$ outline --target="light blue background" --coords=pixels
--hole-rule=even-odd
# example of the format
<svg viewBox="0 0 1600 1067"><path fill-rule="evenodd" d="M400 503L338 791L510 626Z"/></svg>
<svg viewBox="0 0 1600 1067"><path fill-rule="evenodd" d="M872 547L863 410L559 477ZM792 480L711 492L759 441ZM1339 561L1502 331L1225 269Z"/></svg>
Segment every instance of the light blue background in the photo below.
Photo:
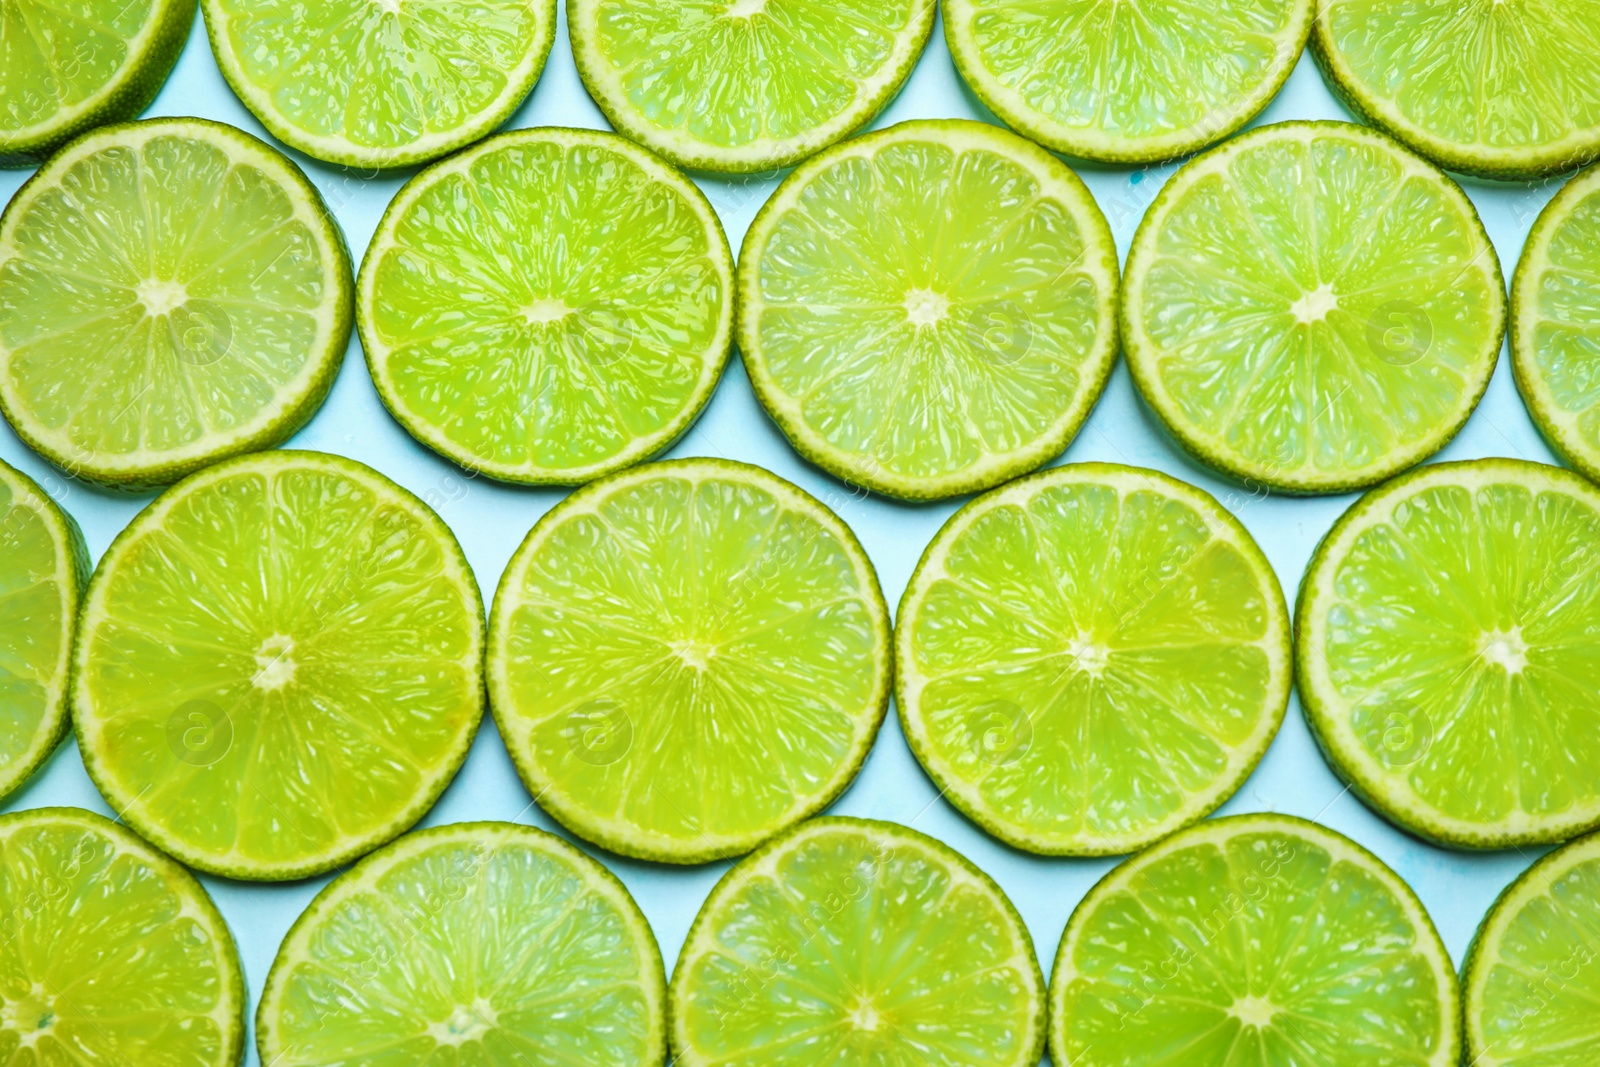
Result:
<svg viewBox="0 0 1600 1067"><path fill-rule="evenodd" d="M1530 851L1470 855L1437 849L1404 835L1370 812L1336 780L1314 745L1296 701L1261 767L1221 812L1279 811L1313 819L1355 838L1389 863L1421 894L1458 964L1481 917L1500 890L1537 857ZM326 406L289 445L340 453L371 464L430 502L460 538L487 599L503 567L533 522L561 498L562 491L513 488L471 478L413 441L381 408L355 339ZM942 839L972 859L1004 887L1027 922L1047 974L1070 910L1114 861L1035 858L1003 846L966 821L937 792L915 762L891 713L858 780L832 810L836 813L900 821ZM796 482L826 501L852 526L871 555L890 603L895 605L923 547L960 501L913 507L855 491L801 462L759 407L736 358L703 417L669 455L726 457L756 463ZM1292 602L1302 571L1322 535L1354 497L1265 498L1216 479L1163 440L1119 362L1104 395L1062 461L1109 461L1157 468L1205 488L1235 512L1260 542ZM518 781L491 720L487 715L464 769L421 825L486 819L517 820L560 832ZM207 878L203 879L235 932L251 993L251 1012L282 935L326 879L266 888ZM700 903L727 864L677 870L622 860L581 843L629 885L655 930L669 969ZM1554 462L1515 393L1508 356L1503 356L1486 396L1462 434L1437 457L1448 460L1504 456ZM149 115L195 115L223 121L272 140L225 86L197 16L188 47ZM38 479L80 523L95 558L149 498L115 497L61 476L0 425L0 456ZM962 85L938 28L903 93L874 127L914 118L963 117L995 121ZM359 262L384 207L408 175L369 181L288 150L323 192ZM563 19L543 78L509 125L607 128L576 75ZM1500 185L1465 182L1510 277L1534 217L1561 184ZM1176 166L1140 170L1078 168L1106 214L1123 254L1145 209ZM112 815L84 772L71 739L3 809L72 804ZM1288 119L1346 119L1307 54L1257 124ZM777 181L701 179L737 250L743 232ZM9 199L28 172L0 171L0 196Z"/></svg>

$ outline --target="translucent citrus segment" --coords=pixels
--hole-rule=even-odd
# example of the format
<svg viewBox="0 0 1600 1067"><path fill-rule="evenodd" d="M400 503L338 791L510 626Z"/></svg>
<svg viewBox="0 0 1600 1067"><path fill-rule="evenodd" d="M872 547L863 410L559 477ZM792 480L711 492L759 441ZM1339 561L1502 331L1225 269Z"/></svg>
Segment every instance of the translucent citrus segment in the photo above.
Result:
<svg viewBox="0 0 1600 1067"><path fill-rule="evenodd" d="M601 865L552 834L506 823L453 824L408 835L347 871L320 893L286 936L267 979L256 1020L260 1062L281 1067L346 1064L370 1067L528 1067L535 1064L583 1064L589 1067L659 1067L665 1056L664 973L659 951L644 917L623 885Z"/></svg>
<svg viewBox="0 0 1600 1067"><path fill-rule="evenodd" d="M990 487L1036 467L1065 449L1101 392L1116 351L1117 259L1109 228L1085 186L1063 163L1031 143L990 125L963 121L907 122L832 148L794 170L749 227L740 257L738 344L761 404L804 456L847 482L911 500L944 497Z"/></svg>
<svg viewBox="0 0 1600 1067"><path fill-rule="evenodd" d="M739 863L719 881L696 918L675 967L669 994L669 1025L674 1058L687 1067L737 1062L752 1067L827 1064L849 1067L1033 1067L1043 1051L1045 1022L1044 986L1029 934L1004 892L970 861L933 839L895 823L824 817L809 821Z"/></svg>
<svg viewBox="0 0 1600 1067"><path fill-rule="evenodd" d="M1129 254L1123 296L1123 343L1135 382L1166 427L1196 457L1232 476L1293 493L1335 492L1377 483L1433 454L1459 431L1483 394L1497 359L1505 326L1505 288L1496 254L1469 199L1449 177L1380 134L1344 123L1295 122L1255 129L1188 163L1167 183L1139 227Z"/></svg>
<svg viewBox="0 0 1600 1067"><path fill-rule="evenodd" d="M1600 836L1591 836L1566 846L1537 863L1503 893L1479 929L1463 973L1465 1008L1466 1061L1478 1067L1589 1067L1600 1044L1600 1015L1594 1008L1600 997L1600 952Z"/></svg>
<svg viewBox="0 0 1600 1067"><path fill-rule="evenodd" d="M1074 156L1117 163L1149 162L1183 155L1225 137L1245 124L1273 98L1296 64L1310 32L1317 0L1217 0L1200 9L1185 0L1142 0L1137 4L1106 4L1101 0L1041 0L1020 4L997 0L949 0L943 7L946 40L962 77L984 104L1011 127L1046 146Z"/></svg>
<svg viewBox="0 0 1600 1067"><path fill-rule="evenodd" d="M1450 958L1420 900L1386 864L1344 836L1298 818L1261 814L1211 820L1187 829L1114 869L1077 906L1062 937L1051 979L1049 1048L1053 1062L1081 1067L1124 1067L1161 1062L1197 1067L1292 1067L1315 1064L1457 1067L1461 1048L1458 986Z"/></svg>
<svg viewBox="0 0 1600 1067"><path fill-rule="evenodd" d="M0 166L29 166L44 160L61 144L89 127L132 119L151 103L167 79L187 39L195 8L182 0L72 0L63 4L44 0L9 0L0 7Z"/></svg>
<svg viewBox="0 0 1600 1067"><path fill-rule="evenodd" d="M434 159L483 137L505 122L524 100L540 76L554 36L556 0L323 0L312 5L294 0L200 0L217 65L240 100L280 140L316 158L344 166L380 169L403 167Z"/></svg>
<svg viewBox="0 0 1600 1067"><path fill-rule="evenodd" d="M898 91L915 66L931 31L935 5L927 0L682 0L663 4L650 0L567 0L574 58L586 87L615 129L682 166L713 171L751 172L790 166L867 124Z"/></svg>
<svg viewBox="0 0 1600 1067"><path fill-rule="evenodd" d="M1600 46L1600 0L1410 0L1404 4L1368 0L1322 0L1311 44L1331 89L1354 110L1446 168L1482 176L1511 179L1536 177L1578 167L1600 155L1600 69L1592 60Z"/></svg>
<svg viewBox="0 0 1600 1067"><path fill-rule="evenodd" d="M380 474L354 461L313 452L273 452L219 464L175 486L137 516L104 554L86 593L73 659L73 723L87 770L104 796L141 835L194 868L238 879L283 880L327 871L394 837L426 812L462 763L482 714L483 609L473 577L453 535L429 508Z"/></svg>
<svg viewBox="0 0 1600 1067"><path fill-rule="evenodd" d="M388 409L418 440L470 469L512 482L577 484L648 458L672 444L693 423L713 392L729 353L733 311L733 260L726 238L710 203L692 182L648 152L612 134L564 129L538 129L504 134L425 171L407 185L388 209L366 253L359 284L358 321L372 376Z"/></svg>
<svg viewBox="0 0 1600 1067"><path fill-rule="evenodd" d="M1544 209L1526 242L1512 287L1511 346L1517 383L1529 411L1547 441L1567 461L1594 480L1600 480L1600 167L1575 177Z"/></svg>
<svg viewBox="0 0 1600 1067"><path fill-rule="evenodd" d="M0 406L21 438L67 472L116 488L140 491L165 485L218 459L279 444L308 420L327 394L347 346L351 321L352 267L341 236L315 189L294 164L258 139L219 123L181 117L98 129L65 147L18 193L0 219Z"/></svg>
<svg viewBox="0 0 1600 1067"><path fill-rule="evenodd" d="M80 592L89 570L86 547L77 525L33 480L0 460L0 799L21 785L53 751L67 731L68 658Z"/></svg>
<svg viewBox="0 0 1600 1067"><path fill-rule="evenodd" d="M190 1067L233 1067L243 1061L245 991L234 942L220 914L194 877L122 827L80 808L42 808L0 817L0 1061L20 1067L78 1064L181 1064Z"/></svg>
<svg viewBox="0 0 1600 1067"><path fill-rule="evenodd" d="M1562 841L1600 825L1600 576L1600 491L1573 473L1537 464L1497 459L1429 466L1367 494L1340 519L1321 544L1303 580L1297 612L1297 676L1308 719L1337 772L1382 814L1415 833L1456 848L1500 848Z"/></svg>
<svg viewBox="0 0 1600 1067"><path fill-rule="evenodd" d="M760 468L720 460L694 459L638 467L575 492L537 523L505 569L492 611L488 663L490 700L499 728L526 785L542 807L576 834L620 854L675 863L694 863L742 853L833 802L858 772L886 711L891 674L888 612L869 559L845 524L814 497Z"/></svg>
<svg viewBox="0 0 1600 1067"><path fill-rule="evenodd" d="M957 512L928 546L901 600L896 629L896 694L906 738L944 796L987 830L1016 847L1049 854L1104 855L1132 852L1209 813L1236 791L1264 754L1285 713L1292 678L1288 614L1277 579L1249 533L1208 494L1154 471L1086 463L1055 468L985 494Z"/></svg>

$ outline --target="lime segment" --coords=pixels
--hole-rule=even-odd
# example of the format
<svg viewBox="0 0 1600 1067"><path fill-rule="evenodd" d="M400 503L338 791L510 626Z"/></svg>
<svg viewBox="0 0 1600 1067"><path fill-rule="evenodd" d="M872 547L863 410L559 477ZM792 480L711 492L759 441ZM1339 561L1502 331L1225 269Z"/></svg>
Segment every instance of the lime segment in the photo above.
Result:
<svg viewBox="0 0 1600 1067"><path fill-rule="evenodd" d="M216 465L171 489L138 515L105 553L86 593L73 660L73 723L88 772L107 799L139 833L191 866L235 879L290 879L328 870L394 837L426 812L464 759L482 714L483 607L465 558L450 531L428 507L376 472L350 460L309 452L273 452Z"/></svg>
<svg viewBox="0 0 1600 1067"><path fill-rule="evenodd" d="M717 884L695 921L674 970L669 997L671 1038L676 1061L690 1067L736 1062L754 1067L823 1063L849 1067L1033 1067L1045 1042L1043 983L1028 932L999 887L962 856L931 838L892 823L826 817L808 822L739 863Z"/></svg>
<svg viewBox="0 0 1600 1067"><path fill-rule="evenodd" d="M624 887L601 865L558 838L531 828L501 823L456 824L408 835L364 861L323 890L286 936L268 978L257 1017L260 1062L285 1067L359 1063L371 1067L524 1067L535 1064L583 1064L592 1067L658 1067L664 1057L664 973L658 949L644 917Z"/></svg>
<svg viewBox="0 0 1600 1067"><path fill-rule="evenodd" d="M1600 491L1574 474L1555 468L1508 459L1429 466L1367 494L1345 514L1323 540L1304 578L1297 610L1297 674L1309 721L1338 772L1381 812L1407 829L1448 845L1482 849L1559 842L1600 824L1600 589Z"/></svg>
<svg viewBox="0 0 1600 1067"><path fill-rule="evenodd" d="M536 524L503 573L490 624L489 688L496 721L523 779L542 807L578 835L624 855L680 863L700 862L742 853L828 804L846 787L864 760L887 706L890 670L888 613L870 563L848 528L820 502L763 469L735 463L699 459L647 465L598 482L568 497Z"/></svg>
<svg viewBox="0 0 1600 1067"><path fill-rule="evenodd" d="M1291 681L1288 613L1275 575L1246 530L1207 494L1161 474L1129 467L1088 464L1055 468L981 496L952 517L925 552L901 602L896 631L897 702L908 742L948 799L985 828L1014 846L1042 853L1103 855L1132 852L1209 813L1236 790L1260 760L1285 715Z"/></svg>

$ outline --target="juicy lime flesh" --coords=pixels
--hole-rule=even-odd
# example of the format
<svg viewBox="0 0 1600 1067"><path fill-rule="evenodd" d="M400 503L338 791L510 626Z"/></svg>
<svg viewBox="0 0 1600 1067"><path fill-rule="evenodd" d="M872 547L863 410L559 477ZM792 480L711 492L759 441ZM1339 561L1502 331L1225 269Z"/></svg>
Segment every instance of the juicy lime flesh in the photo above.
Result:
<svg viewBox="0 0 1600 1067"><path fill-rule="evenodd" d="M523 765L551 787L531 786L548 808L574 817L589 833L603 827L624 846L634 835L667 849L698 851L711 842L759 840L832 792L878 719L884 670L881 609L837 531L758 482L715 475L694 477L664 474L627 485L566 517L541 540L502 594L504 682L513 706L496 710Z"/></svg>
<svg viewBox="0 0 1600 1067"><path fill-rule="evenodd" d="M708 363L718 361L729 291L721 236L683 192L645 171L630 152L591 142L551 141L514 143L482 155L433 183L406 209L374 270L372 321L387 364L387 376L401 410L439 434L458 458L498 470L556 473L593 467L614 459L637 440L669 429L703 393Z"/></svg>
<svg viewBox="0 0 1600 1067"><path fill-rule="evenodd" d="M1335 854L1316 840L1268 829L1173 847L1071 921L1078 934L1056 968L1071 967L1068 983L1053 992L1056 1034L1070 1063L1090 1067L1169 1061L1192 1067L1286 1067L1301 1063L1443 1064L1443 977L1418 946L1423 936L1395 892L1369 866Z"/></svg>
<svg viewBox="0 0 1600 1067"><path fill-rule="evenodd" d="M659 961L613 898L595 891L570 859L511 840L475 841L454 835L419 847L372 878L350 883L288 939L267 1000L272 1062L285 1066L359 1062L376 1067L467 1064L502 1067L533 1063L646 1064L658 1043Z"/></svg>
<svg viewBox="0 0 1600 1067"><path fill-rule="evenodd" d="M84 625L78 705L92 700L94 725L87 744L96 768L138 816L216 867L239 861L268 869L311 863L365 835L378 834L440 785L480 715L476 607L437 527L373 483L316 465L244 467L180 497L158 524L137 526L107 573L103 566Z"/></svg>
<svg viewBox="0 0 1600 1067"><path fill-rule="evenodd" d="M155 15L156 0L75 0L67 5L36 0L9 0L0 7L0 140L7 132L23 130L50 122L61 111L80 105L104 89L122 70L129 59L129 42L140 34Z"/></svg>
<svg viewBox="0 0 1600 1067"><path fill-rule="evenodd" d="M1533 286L1536 319L1531 336L1534 369L1545 394L1557 408L1558 414L1591 453L1600 458L1600 186L1578 200L1550 235L1545 250L1546 261Z"/></svg>
<svg viewBox="0 0 1600 1067"><path fill-rule="evenodd" d="M36 752L49 715L59 703L65 676L65 654L73 607L71 590L63 587L62 556L64 548L53 525L35 502L0 468L0 794L11 780L13 768Z"/></svg>
<svg viewBox="0 0 1600 1067"><path fill-rule="evenodd" d="M221 922L200 912L192 898L201 891L193 882L181 889L138 851L79 820L31 816L0 827L0 912L5 918L5 936L0 939L0 1058L12 1064L131 1063L229 1064L237 1034L235 978L223 962L232 950Z"/></svg>
<svg viewBox="0 0 1600 1067"><path fill-rule="evenodd" d="M8 352L8 391L23 420L40 428L66 457L167 452L246 428L276 403L285 385L299 378L318 347L331 266L323 245L278 178L199 137L160 134L131 145L110 145L74 162L9 225L14 245L0 254L0 352Z"/></svg>
<svg viewBox="0 0 1600 1067"><path fill-rule="evenodd" d="M930 756L984 817L1043 844L1143 838L1194 811L1194 799L1235 781L1281 708L1287 633L1277 590L1264 585L1262 568L1233 541L1219 536L1194 507L1165 493L1111 484L1066 483L984 513L952 543L941 573L920 592L910 628L911 670L923 685L912 710L927 732Z"/></svg>
<svg viewBox="0 0 1600 1067"><path fill-rule="evenodd" d="M1260 139L1185 188L1159 223L1138 304L1129 308L1155 350L1145 358L1169 398L1183 434L1236 465L1310 480L1355 478L1384 464L1392 453L1425 447L1461 418L1486 377L1501 324L1502 285L1495 261L1466 201L1440 174L1424 170L1373 139L1321 132Z"/></svg>
<svg viewBox="0 0 1600 1067"><path fill-rule="evenodd" d="M1029 1063L1039 987L1030 950L996 889L947 857L901 837L882 838L855 828L831 827L803 834L701 913L704 932L692 938L674 981L674 1010L681 1061L695 1065L736 1061L753 1064L1011 1065Z"/></svg>
<svg viewBox="0 0 1600 1067"><path fill-rule="evenodd" d="M810 177L795 203L774 220L759 254L757 338L760 362L781 407L851 470L896 480L936 478L959 473L987 459L1035 445L1090 399L1102 369L1086 365L1099 346L1116 278L1105 276L1098 235L1085 234L1075 210L1042 184L1036 170L992 148L929 140L899 140L867 153L847 152Z"/></svg>

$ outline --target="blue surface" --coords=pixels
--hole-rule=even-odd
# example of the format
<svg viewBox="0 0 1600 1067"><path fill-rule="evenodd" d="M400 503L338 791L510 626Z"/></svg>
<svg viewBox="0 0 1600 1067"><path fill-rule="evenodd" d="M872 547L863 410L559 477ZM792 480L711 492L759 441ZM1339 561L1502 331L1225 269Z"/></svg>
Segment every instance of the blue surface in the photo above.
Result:
<svg viewBox="0 0 1600 1067"><path fill-rule="evenodd" d="M1296 701L1261 767L1221 812L1278 811L1310 818L1353 837L1389 863L1420 893L1458 964L1481 917L1500 890L1538 856L1536 850L1470 855L1430 847L1394 829L1347 793L1318 753ZM326 406L289 445L344 454L374 466L429 501L459 536L486 597L531 524L561 498L561 491L512 488L473 478L417 444L384 412L355 340ZM940 838L968 856L1004 886L1028 924L1047 974L1070 910L1114 861L1034 858L993 841L941 799L912 756L891 713L858 780L832 810L836 813L898 821ZM913 507L868 495L803 464L763 413L736 358L702 419L669 455L716 456L754 462L798 483L829 504L853 527L873 559L891 605L896 603L924 546L960 501ZM1252 493L1213 477L1164 440L1120 362L1104 395L1063 461L1108 461L1158 468L1213 492L1253 532L1273 565L1291 601L1315 544L1355 497L1285 498ZM519 781L488 716L466 764L422 826L483 819L514 820L556 830ZM254 1005L281 938L326 879L269 887L244 885L204 878L237 938ZM652 924L670 969L698 907L727 864L675 870L623 860L583 844L629 886ZM1507 355L1465 431L1437 457L1446 461L1501 455L1554 463L1516 393ZM36 477L81 524L95 559L148 499L115 497L61 476L0 424L0 457ZM272 140L225 86L198 19L179 66L147 115L195 115L227 122ZM875 123L876 128L912 118L963 117L996 121L962 85L938 28L902 95ZM372 181L285 149L311 176L341 224L358 263L382 212L407 175ZM509 125L608 128L577 78L563 20L543 78ZM1533 220L1561 183L1499 185L1465 182L1510 277ZM1124 253L1142 215L1176 165L1138 170L1080 167ZM70 739L3 810L72 804L112 815L87 777ZM1281 93L1255 124L1295 119L1346 119L1306 54ZM723 220L735 249L776 179L700 180ZM0 170L0 197L8 199L28 173Z"/></svg>

